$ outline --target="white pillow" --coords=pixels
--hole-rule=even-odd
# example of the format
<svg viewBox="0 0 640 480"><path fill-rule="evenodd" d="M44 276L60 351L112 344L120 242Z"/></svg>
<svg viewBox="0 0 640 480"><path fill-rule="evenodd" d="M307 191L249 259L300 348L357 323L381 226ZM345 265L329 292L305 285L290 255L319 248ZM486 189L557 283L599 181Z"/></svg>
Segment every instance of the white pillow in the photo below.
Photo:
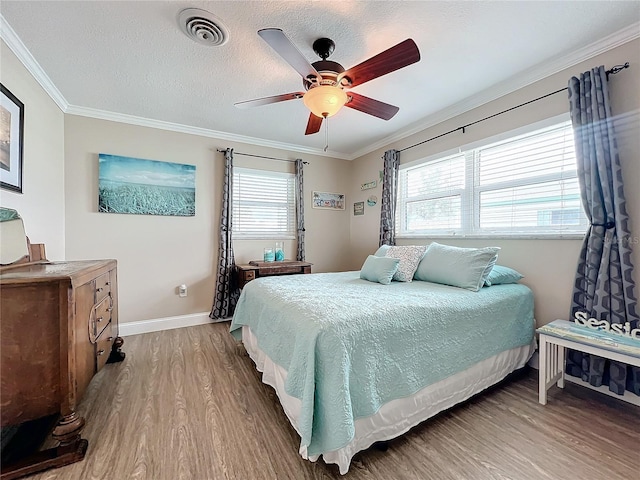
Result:
<svg viewBox="0 0 640 480"><path fill-rule="evenodd" d="M390 246L385 253L386 257L396 258L400 260L398 268L393 277L393 280L403 282L411 282L418 265L426 252L426 246Z"/></svg>
<svg viewBox="0 0 640 480"><path fill-rule="evenodd" d="M454 286L471 290L476 292L483 286L497 259L500 247L470 248L465 248L443 245L433 242L429 246L415 273L415 279Z"/></svg>

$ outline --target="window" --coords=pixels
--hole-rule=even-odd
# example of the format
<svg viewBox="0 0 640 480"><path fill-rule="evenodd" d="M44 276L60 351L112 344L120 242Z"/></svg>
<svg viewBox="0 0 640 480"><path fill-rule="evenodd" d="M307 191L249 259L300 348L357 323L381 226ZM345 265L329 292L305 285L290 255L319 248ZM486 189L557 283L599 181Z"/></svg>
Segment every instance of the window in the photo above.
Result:
<svg viewBox="0 0 640 480"><path fill-rule="evenodd" d="M240 168L235 167L233 177L233 233L236 238L295 238L295 174Z"/></svg>
<svg viewBox="0 0 640 480"><path fill-rule="evenodd" d="M584 234L587 226L587 219L583 212L578 181L572 128L569 120L561 123L446 156L401 168L399 175L396 229L397 236L456 236L460 235L493 236L552 236Z"/></svg>

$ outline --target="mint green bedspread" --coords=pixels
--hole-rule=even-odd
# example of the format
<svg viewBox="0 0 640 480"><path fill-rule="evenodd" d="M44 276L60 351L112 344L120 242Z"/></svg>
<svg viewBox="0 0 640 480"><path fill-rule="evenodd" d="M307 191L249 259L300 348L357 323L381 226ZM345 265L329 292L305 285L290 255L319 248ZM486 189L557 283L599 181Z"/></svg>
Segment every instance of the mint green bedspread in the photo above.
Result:
<svg viewBox="0 0 640 480"><path fill-rule="evenodd" d="M362 280L357 272L311 274L260 278L246 284L239 299L230 329L235 338L240 339L242 325L248 325L257 338L259 347L276 363L288 371L285 387L288 394L301 400L301 411L298 423L302 444L310 456L342 448L353 439L355 419L373 414L384 404L393 399L411 395L429 385L444 379L502 351L531 343L534 335L533 294L526 286L517 284L486 287L477 292L420 281L383 285Z"/></svg>

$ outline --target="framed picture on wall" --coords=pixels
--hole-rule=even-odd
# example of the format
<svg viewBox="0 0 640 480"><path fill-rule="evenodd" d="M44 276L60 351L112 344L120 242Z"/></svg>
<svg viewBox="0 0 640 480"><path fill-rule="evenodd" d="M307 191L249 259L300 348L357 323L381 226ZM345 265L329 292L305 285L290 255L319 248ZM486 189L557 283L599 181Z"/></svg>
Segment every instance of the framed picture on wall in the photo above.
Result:
<svg viewBox="0 0 640 480"><path fill-rule="evenodd" d="M364 215L364 201L360 201L362 202L355 202L354 205L354 216Z"/></svg>
<svg viewBox="0 0 640 480"><path fill-rule="evenodd" d="M24 104L15 97L4 85L0 84L1 95L0 104L0 187L20 193L22 193L23 161Z"/></svg>
<svg viewBox="0 0 640 480"><path fill-rule="evenodd" d="M337 210L345 210L345 194L322 192L312 191L312 208L322 209Z"/></svg>

